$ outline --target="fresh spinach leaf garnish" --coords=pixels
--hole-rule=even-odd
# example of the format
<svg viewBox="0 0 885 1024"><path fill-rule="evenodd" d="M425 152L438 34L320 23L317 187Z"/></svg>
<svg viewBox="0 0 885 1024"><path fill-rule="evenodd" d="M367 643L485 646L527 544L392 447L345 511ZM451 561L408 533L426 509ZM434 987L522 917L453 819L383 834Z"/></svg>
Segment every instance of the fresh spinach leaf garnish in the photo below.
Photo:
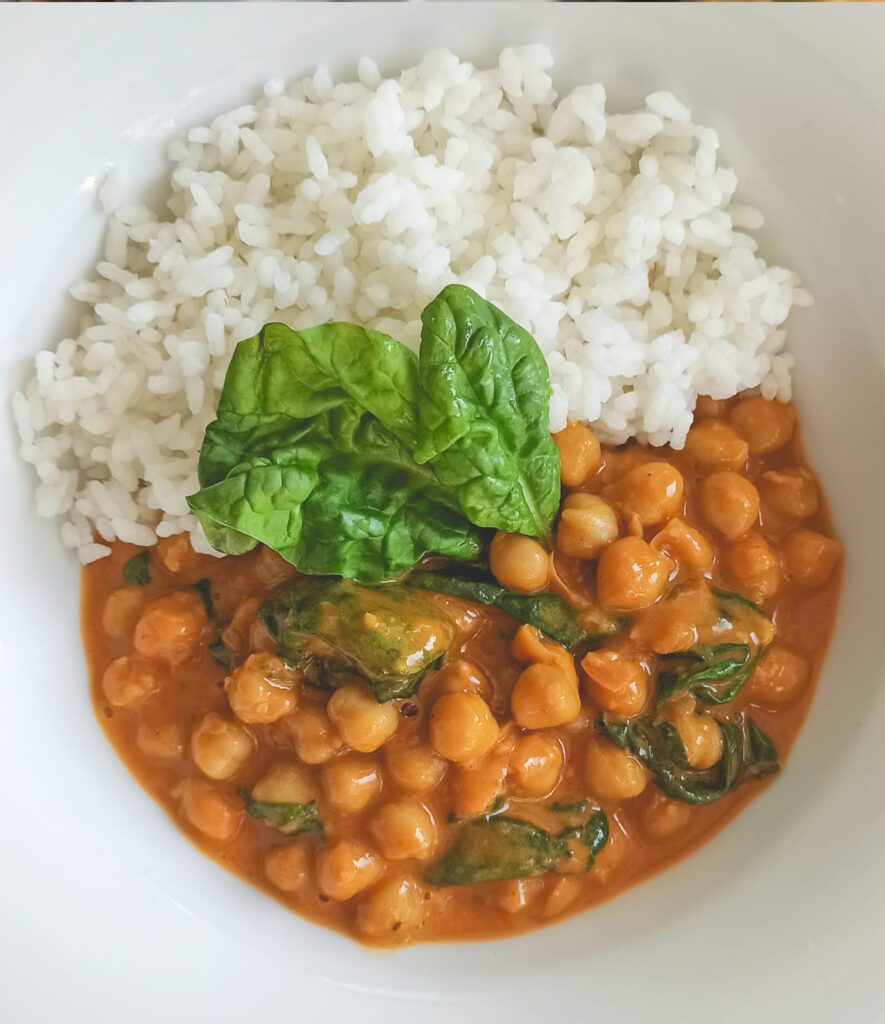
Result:
<svg viewBox="0 0 885 1024"><path fill-rule="evenodd" d="M776 748L766 734L745 713L730 719L718 719L723 739L723 756L710 770L691 769L688 765L684 748L673 725L657 716L639 718L628 722L616 722L603 718L602 725L613 741L643 762L651 772L657 785L670 797L690 804L708 804L720 799L746 780L764 777L779 770Z"/></svg>
<svg viewBox="0 0 885 1024"><path fill-rule="evenodd" d="M455 630L451 621L423 592L398 583L373 588L350 581L301 576L292 581L259 609L259 617L291 664L308 667L312 685L334 685L335 673L355 670L367 680L377 700L382 701L410 697L427 671L438 663L454 641Z"/></svg>
<svg viewBox="0 0 885 1024"><path fill-rule="evenodd" d="M123 570L123 577L125 582L130 585L144 586L150 584L149 563L149 553L146 551L142 551L131 557L124 563Z"/></svg>
<svg viewBox="0 0 885 1024"><path fill-rule="evenodd" d="M548 536L559 498L558 455L548 431L549 377L544 359L531 337L465 287L450 285L429 308L420 357L387 335L347 323L327 324L297 332L281 324L267 324L257 336L239 344L230 363L214 421L206 430L198 466L200 490L187 499L213 546L226 553L244 553L261 541L306 573L336 575L367 582L393 579L433 552L462 562L476 559L487 540L486 527ZM465 373L473 374L480 360L488 377L470 393L463 390ZM449 368L458 369L450 390L435 378ZM459 303L470 315L448 315Z"/></svg>
<svg viewBox="0 0 885 1024"><path fill-rule="evenodd" d="M587 869L592 866L596 854L601 850L608 838L607 819L603 811L597 810L585 824L576 828L567 828L556 835L522 820L503 815L488 815L460 823L456 826L454 839L446 853L424 873L425 881L440 887L522 878L554 872L572 856L570 841L577 841L587 847Z"/></svg>
<svg viewBox="0 0 885 1024"><path fill-rule="evenodd" d="M578 615L562 598L552 594L521 595L510 592L493 581L491 577L466 570L458 574L438 572L414 571L408 576L406 582L413 586L474 602L497 607L519 622L534 626L560 644L570 649L592 637L614 632L617 628L615 620L600 612L597 633L589 634L582 625Z"/></svg>
<svg viewBox="0 0 885 1024"><path fill-rule="evenodd" d="M307 835L323 833L323 824L319 816L316 800L305 803L274 803L252 800L246 795L246 811L253 818L262 820L287 835Z"/></svg>

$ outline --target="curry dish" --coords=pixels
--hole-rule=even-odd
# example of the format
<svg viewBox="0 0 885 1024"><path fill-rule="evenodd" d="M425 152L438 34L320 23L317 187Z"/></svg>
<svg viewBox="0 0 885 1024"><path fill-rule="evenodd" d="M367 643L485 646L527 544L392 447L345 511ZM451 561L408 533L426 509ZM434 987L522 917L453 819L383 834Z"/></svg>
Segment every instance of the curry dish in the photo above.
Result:
<svg viewBox="0 0 885 1024"><path fill-rule="evenodd" d="M168 537L148 552L122 544L83 572L83 627L98 719L125 763L191 839L215 860L314 921L382 946L418 940L501 937L539 926L600 902L693 849L729 820L782 766L808 708L836 615L842 559L816 479L805 462L792 406L748 396L719 403L701 398L684 451L642 446L601 447L589 427L574 423L556 436L563 498L550 540L498 531L488 549L487 564L464 569L436 555L394 582L368 583L327 575L303 575L266 546L220 559L194 553L185 535Z"/></svg>

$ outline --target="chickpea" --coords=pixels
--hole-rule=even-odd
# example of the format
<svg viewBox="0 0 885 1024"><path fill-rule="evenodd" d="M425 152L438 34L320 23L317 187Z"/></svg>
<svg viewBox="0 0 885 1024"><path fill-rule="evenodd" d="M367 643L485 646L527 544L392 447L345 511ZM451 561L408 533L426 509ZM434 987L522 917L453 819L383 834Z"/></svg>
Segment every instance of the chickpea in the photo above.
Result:
<svg viewBox="0 0 885 1024"><path fill-rule="evenodd" d="M157 760L174 760L182 756L184 749L184 742L181 728L175 723L152 725L144 721L139 721L136 731L136 743L143 754Z"/></svg>
<svg viewBox="0 0 885 1024"><path fill-rule="evenodd" d="M180 533L167 537L159 539L156 546L157 557L164 569L171 574L176 574L194 568L197 564L200 557L193 549L191 545L189 535L185 533Z"/></svg>
<svg viewBox="0 0 885 1024"><path fill-rule="evenodd" d="M685 450L688 455L706 468L739 471L745 468L749 453L748 443L729 425L713 418L694 423L686 438Z"/></svg>
<svg viewBox="0 0 885 1024"><path fill-rule="evenodd" d="M842 552L841 545L835 540L817 532L803 528L792 531L782 543L781 557L785 578L808 588L819 587L828 581L833 574Z"/></svg>
<svg viewBox="0 0 885 1024"><path fill-rule="evenodd" d="M740 474L727 470L715 472L705 478L701 486L701 505L704 516L710 524L727 538L734 539L747 533L758 519L760 504L759 493L753 484Z"/></svg>
<svg viewBox="0 0 885 1024"><path fill-rule="evenodd" d="M642 820L642 828L648 838L654 842L665 842L686 828L691 818L691 809L687 804L669 798L659 791L655 791L643 809Z"/></svg>
<svg viewBox="0 0 885 1024"><path fill-rule="evenodd" d="M455 661L446 662L437 679L436 687L438 696L444 693L475 693L487 701L492 697L493 689L486 673L475 663L465 658L458 657Z"/></svg>
<svg viewBox="0 0 885 1024"><path fill-rule="evenodd" d="M313 778L307 769L300 765L291 762L275 764L252 788L251 795L253 800L269 803L310 803L316 799L317 789Z"/></svg>
<svg viewBox="0 0 885 1024"><path fill-rule="evenodd" d="M560 878L554 882L544 904L543 911L543 916L548 918L557 916L573 905L580 895L582 890L582 881L574 876Z"/></svg>
<svg viewBox="0 0 885 1024"><path fill-rule="evenodd" d="M499 583L507 589L519 593L533 593L544 587L547 581L549 569L549 560L547 552L539 542L523 535L497 532L489 547L489 564L491 571Z"/></svg>
<svg viewBox="0 0 885 1024"><path fill-rule="evenodd" d="M201 721L191 736L191 755L198 768L209 778L220 780L230 778L239 771L252 754L254 745L251 735L239 724L226 720L214 712L209 712Z"/></svg>
<svg viewBox="0 0 885 1024"><path fill-rule="evenodd" d="M819 505L818 489L813 475L801 466L779 470L767 471L761 475L762 496L766 505L785 518L796 520L806 520L817 512Z"/></svg>
<svg viewBox="0 0 885 1024"><path fill-rule="evenodd" d="M572 678L557 665L541 663L536 663L527 667L519 676L511 694L511 709L514 719L520 727L527 729L540 729L563 725L575 719L581 711L580 697L576 680Z"/></svg>
<svg viewBox="0 0 885 1024"><path fill-rule="evenodd" d="M766 651L749 680L747 690L752 702L762 707L778 710L795 702L807 686L809 675L808 665L801 656L776 642Z"/></svg>
<svg viewBox="0 0 885 1024"><path fill-rule="evenodd" d="M248 646L251 632L256 623L257 614L264 600L264 596L256 595L239 602L236 607L229 622L221 632L221 638L225 645L237 654L241 654L254 649Z"/></svg>
<svg viewBox="0 0 885 1024"><path fill-rule="evenodd" d="M398 941L408 940L421 930L426 922L429 893L412 878L401 876L393 876L382 881L369 893L361 899L357 907L355 920L357 928L366 935L375 939L394 938Z"/></svg>
<svg viewBox="0 0 885 1024"><path fill-rule="evenodd" d="M695 420L710 418L720 418L724 415L728 404L726 400L717 400L705 395L700 395L697 399L694 412Z"/></svg>
<svg viewBox="0 0 885 1024"><path fill-rule="evenodd" d="M476 694L464 693L443 694L436 700L431 711L429 732L431 745L445 759L463 764L477 761L490 751L498 738L499 727L487 703Z"/></svg>
<svg viewBox="0 0 885 1024"><path fill-rule="evenodd" d="M310 851L307 843L295 842L289 844L272 846L267 851L264 858L264 869L267 879L277 888L286 893L296 893L302 891L310 881Z"/></svg>
<svg viewBox="0 0 885 1024"><path fill-rule="evenodd" d="M379 878L383 870L383 862L371 848L354 839L343 838L320 850L316 858L317 880L320 890L330 898L343 901L350 899L370 886Z"/></svg>
<svg viewBox="0 0 885 1024"><path fill-rule="evenodd" d="M517 737L509 759L508 774L511 789L518 797L545 797L554 790L562 774L564 759L562 745L553 733L536 732Z"/></svg>
<svg viewBox="0 0 885 1024"><path fill-rule="evenodd" d="M700 770L711 768L721 759L723 752L723 735L719 725L712 717L691 713L673 715L672 721L684 746L688 763L692 767Z"/></svg>
<svg viewBox="0 0 885 1024"><path fill-rule="evenodd" d="M386 774L395 785L408 792L423 794L431 792L439 785L446 773L446 761L437 754L433 747L412 737L393 737L384 747L383 754Z"/></svg>
<svg viewBox="0 0 885 1024"><path fill-rule="evenodd" d="M365 685L348 684L336 690L328 700L327 712L345 744L354 750L364 753L370 753L380 748L396 731L399 721L399 715L393 703L379 703Z"/></svg>
<svg viewBox="0 0 885 1024"><path fill-rule="evenodd" d="M638 714L646 704L649 686L648 675L639 660L615 649L601 649L586 653L580 664L585 673L584 688L591 700L603 710L619 717L628 717Z"/></svg>
<svg viewBox="0 0 885 1024"><path fill-rule="evenodd" d="M228 700L235 715L242 721L249 724L269 724L295 711L298 700L298 687L302 678L301 673L291 668L282 658L271 654L260 653L250 655L244 664L235 670L225 681Z"/></svg>
<svg viewBox="0 0 885 1024"><path fill-rule="evenodd" d="M322 783L327 802L332 809L341 814L358 814L376 799L380 792L382 780L380 768L376 760L366 755L350 753L338 758L325 765L322 770Z"/></svg>
<svg viewBox="0 0 885 1024"><path fill-rule="evenodd" d="M619 531L617 516L611 505L604 499L596 495L581 493L574 493L565 499L556 536L557 549L563 554L569 557L588 559L595 558L603 548L617 538Z"/></svg>
<svg viewBox="0 0 885 1024"><path fill-rule="evenodd" d="M184 781L176 792L180 797L183 812L189 823L204 835L219 842L228 842L233 838L240 826L242 819L242 811L238 804L207 781L197 778L191 778Z"/></svg>
<svg viewBox="0 0 885 1024"><path fill-rule="evenodd" d="M673 564L666 556L662 556L643 540L637 537L625 537L615 541L604 550L599 560L597 574L597 594L599 602L607 611L635 611L653 604L665 592Z"/></svg>
<svg viewBox="0 0 885 1024"><path fill-rule="evenodd" d="M791 405L757 396L741 401L732 411L730 417L731 422L741 436L747 440L751 456L767 455L784 447L792 437L796 426L796 413Z"/></svg>
<svg viewBox="0 0 885 1024"><path fill-rule="evenodd" d="M134 644L136 651L143 655L161 658L176 666L189 659L199 651L208 631L208 621L203 603L198 594L192 590L178 590L149 603L142 612L135 627Z"/></svg>
<svg viewBox="0 0 885 1024"><path fill-rule="evenodd" d="M593 736L587 743L584 758L584 779L592 794L602 800L620 800L634 797L642 793L648 783L648 773L644 766L634 757L621 749L611 741L601 736Z"/></svg>
<svg viewBox="0 0 885 1024"><path fill-rule="evenodd" d="M148 659L135 655L126 655L112 661L105 671L102 680L102 690L109 703L116 708L126 707L142 701L158 690L160 685L159 674L154 664Z"/></svg>
<svg viewBox="0 0 885 1024"><path fill-rule="evenodd" d="M742 591L756 603L761 603L775 595L780 585L781 575L778 558L766 539L761 534L751 533L733 543L726 553L725 560L728 573Z"/></svg>
<svg viewBox="0 0 885 1024"><path fill-rule="evenodd" d="M331 722L324 707L312 702L305 702L283 721L289 733L295 752L301 761L309 765L323 764L329 761L342 750L344 745Z"/></svg>
<svg viewBox="0 0 885 1024"><path fill-rule="evenodd" d="M116 590L110 594L105 603L102 615L102 626L106 634L113 639L122 640L129 638L133 633L145 601L144 588L139 586L130 586Z"/></svg>
<svg viewBox="0 0 885 1024"><path fill-rule="evenodd" d="M713 546L705 535L678 517L672 517L651 541L652 548L669 556L683 570L693 573L704 573L712 568L714 561L714 553Z"/></svg>
<svg viewBox="0 0 885 1024"><path fill-rule="evenodd" d="M489 753L478 762L472 765L459 767L455 775L452 790L453 809L455 814L461 817L472 817L486 812L498 796L502 794L508 770L509 760L514 744L512 735L504 734Z"/></svg>
<svg viewBox="0 0 885 1024"><path fill-rule="evenodd" d="M427 809L417 801L401 800L383 805L374 815L370 824L370 831L382 853L388 860L425 859L432 853L436 839L436 829L433 819Z"/></svg>
<svg viewBox="0 0 885 1024"><path fill-rule="evenodd" d="M631 850L631 841L626 835L617 819L614 815L609 815L609 833L606 843L596 856L592 871L591 880L602 886L607 885L618 873L627 860Z"/></svg>
<svg viewBox="0 0 885 1024"><path fill-rule="evenodd" d="M573 658L569 651L546 636L533 626L525 624L518 628L511 645L511 654L518 661L524 664L540 663L553 665L558 667L577 683Z"/></svg>
<svg viewBox="0 0 885 1024"><path fill-rule="evenodd" d="M628 521L635 517L642 527L654 526L682 512L684 495L684 482L681 473L669 463L662 461L652 461L633 467L617 481L604 489L603 496L612 502L622 517Z"/></svg>
<svg viewBox="0 0 885 1024"><path fill-rule="evenodd" d="M574 422L567 425L565 429L552 436L559 452L561 481L564 486L571 488L580 486L599 469L602 459L601 446L595 434L585 423Z"/></svg>
<svg viewBox="0 0 885 1024"><path fill-rule="evenodd" d="M537 899L544 887L544 880L540 878L520 878L500 883L495 887L494 895L495 903L508 913L514 915L528 909Z"/></svg>

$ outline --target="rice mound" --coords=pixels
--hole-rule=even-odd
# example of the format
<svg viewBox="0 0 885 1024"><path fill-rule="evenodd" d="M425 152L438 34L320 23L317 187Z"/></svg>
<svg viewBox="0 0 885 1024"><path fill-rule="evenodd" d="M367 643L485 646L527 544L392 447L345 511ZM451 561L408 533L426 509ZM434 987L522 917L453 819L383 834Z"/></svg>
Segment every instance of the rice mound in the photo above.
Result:
<svg viewBox="0 0 885 1024"><path fill-rule="evenodd" d="M185 501L197 489L196 458L234 346L273 319L301 328L330 320L356 321L418 346L421 308L448 282L468 284L530 330L547 357L553 386L551 429L561 429L569 418L590 421L605 442L637 439L682 447L698 394L721 398L758 386L764 396L789 399L791 356L783 351L790 307L812 302L792 271L764 263L749 232L763 224L758 210L731 202L738 184L734 170L718 165L718 133L693 123L689 109L669 92L652 93L641 110L609 114L602 84L582 85L558 99L550 74L554 61L547 46L505 48L496 66L480 70L447 51L432 52L395 78L383 78L373 60L359 60L356 81L335 83L325 66L291 84L269 80L260 99L222 115L170 145L170 196L163 212L125 203L112 177L98 195L110 217L102 261L70 293L87 307L79 335L35 356L35 375L12 401L24 458L37 469L37 514L64 516L61 538L86 563L109 552L95 537L144 545L185 529L199 550L211 551Z"/></svg>

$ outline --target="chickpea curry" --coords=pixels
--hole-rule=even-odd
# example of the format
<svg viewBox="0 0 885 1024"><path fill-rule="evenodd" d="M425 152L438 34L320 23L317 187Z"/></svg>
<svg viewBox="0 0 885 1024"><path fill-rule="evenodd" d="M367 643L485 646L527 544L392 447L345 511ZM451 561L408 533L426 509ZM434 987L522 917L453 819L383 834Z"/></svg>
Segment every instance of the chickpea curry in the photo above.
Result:
<svg viewBox="0 0 885 1024"><path fill-rule="evenodd" d="M83 628L99 721L126 764L192 840L213 858L299 913L373 944L498 937L524 931L596 904L687 853L727 822L779 770L805 716L835 619L842 559L817 482L804 460L793 407L753 396L718 402L701 398L684 449L601 446L589 426L575 423L554 436L549 449L558 471L548 530L506 529L484 520L485 549L452 513L430 542L411 518L406 570L389 553L350 547L371 568L362 574L324 561L327 551L278 541L243 516L203 523L225 559L195 553L185 534L166 538L148 552L117 543L111 556L83 569ZM463 464L436 455L435 477L448 487ZM304 524L316 514L303 504Z"/></svg>

